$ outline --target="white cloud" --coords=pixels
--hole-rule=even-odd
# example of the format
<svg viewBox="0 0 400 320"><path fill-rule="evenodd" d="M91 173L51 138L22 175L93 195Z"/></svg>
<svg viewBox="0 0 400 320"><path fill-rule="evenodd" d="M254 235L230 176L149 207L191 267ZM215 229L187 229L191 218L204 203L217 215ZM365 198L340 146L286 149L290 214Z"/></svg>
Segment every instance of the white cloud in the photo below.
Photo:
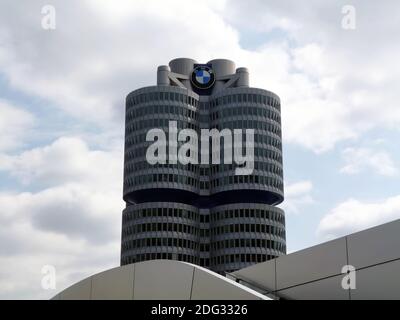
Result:
<svg viewBox="0 0 400 320"><path fill-rule="evenodd" d="M0 69L15 88L50 100L53 104L82 121L113 128L122 121L124 98L128 92L138 87L155 83L156 66L176 57L187 56L203 61L218 57L232 58L240 66L250 67L252 85L275 91L282 99L284 141L300 145L317 152L329 151L340 141L358 138L361 134L375 127L398 128L400 121L400 112L396 102L400 99L396 85L400 80L400 67L393 64L400 49L399 44L390 40L397 34L398 26L381 17L392 11L393 1L377 6L367 2L360 7L357 30L345 32L341 27L341 5L333 1L324 2L312 1L313 10L306 10L304 5L295 2L285 3L277 1L253 1L249 4L236 1L206 2L194 3L178 1L124 1L117 5L104 1L83 1L55 2L58 22L56 30L50 32L40 29L40 1L30 1L11 5L4 4L0 12L2 31L0 35ZM261 44L255 51L239 47L240 29L261 32ZM197 16L206 17L201 24L193 22ZM373 47L370 41L370 34L375 34ZM280 37L273 36L278 29ZM26 11L33 13L26 17Z"/></svg>
<svg viewBox="0 0 400 320"><path fill-rule="evenodd" d="M396 176L398 173L398 169L394 163L391 157L387 152L383 151L376 150L369 148L347 148L342 152L342 156L346 164L339 170L343 173L350 174L356 174L364 172L368 172L372 171L384 176Z"/></svg>
<svg viewBox="0 0 400 320"><path fill-rule="evenodd" d="M400 110L397 104L400 96L395 84L400 82L400 66L393 63L400 50L400 43L392 41L400 26L400 16L396 1L387 1L383 4L372 1L364 1L355 5L357 12L357 28L353 31L347 31L341 28L342 6L346 4L335 1L309 1L306 6L299 1L267 1L251 0L245 3L240 1L231 1L225 12L225 19L235 27L242 29L246 35L255 32L263 32L259 37L272 46L279 41L286 41L291 44L284 50L288 57L288 66L279 64L271 70L262 67L258 68L260 77L264 76L264 81L258 82L279 94L282 98L283 126L283 134L286 141L304 146L316 152L323 152L331 149L340 141L356 139L369 130L377 127L396 130L400 127ZM288 21L286 25L279 24L280 20ZM371 43L371 33L375 37ZM276 72L281 68L283 72Z"/></svg>
<svg viewBox="0 0 400 320"><path fill-rule="evenodd" d="M124 205L122 199L122 150L103 151L90 149L80 137L62 137L49 145L0 159L0 164L19 180L35 190L30 192L0 192L0 265L0 298L49 298L57 292L43 290L40 286L42 266L48 264L53 265L57 268L58 291L83 277L119 264L121 218Z"/></svg>
<svg viewBox="0 0 400 320"><path fill-rule="evenodd" d="M17 194L0 194L1 206L4 213L0 219L6 222L11 222L11 218L14 223L26 221L30 221L35 229L42 230L64 235L71 238L83 239L88 241L97 242L107 242L118 234L111 228L116 226L114 221L118 221L121 214L122 206L121 194L117 194L114 192L102 192L81 184L64 184L66 185L51 188L35 193L26 192Z"/></svg>
<svg viewBox="0 0 400 320"><path fill-rule="evenodd" d="M29 134L29 130L33 127L35 120L34 116L28 112L18 107L12 105L6 101L0 99L0 151L10 150L19 147L24 143L23 139Z"/></svg>
<svg viewBox="0 0 400 320"><path fill-rule="evenodd" d="M290 213L297 214L301 213L305 206L312 204L314 201L311 195L312 190L313 186L311 181L301 181L285 185L285 200L281 206L285 211L286 213Z"/></svg>
<svg viewBox="0 0 400 320"><path fill-rule="evenodd" d="M91 240L105 241L111 237L108 230L112 220L115 220L115 212L122 210L122 169L123 163L122 150L109 151L91 150L82 139L74 137L62 137L47 146L36 148L17 155L0 158L0 163L10 174L16 176L23 184L42 190L37 192L7 193L0 197L4 211L3 215L11 216L17 221L26 214L31 218L35 227L56 232L63 233L68 236L78 235Z"/></svg>
<svg viewBox="0 0 400 320"><path fill-rule="evenodd" d="M81 278L119 264L121 217L122 206L121 195L110 192L95 192L90 188L80 185L66 185L58 187L50 188L36 193L0 194L0 265L0 299L20 298L48 298L54 295L56 291L45 291L40 286L42 277L41 268L45 265L54 265L57 270L57 291L70 285Z"/></svg>
<svg viewBox="0 0 400 320"><path fill-rule="evenodd" d="M12 4L4 3L0 4L0 26L4 30L0 35L0 69L8 78L13 87L49 100L56 106L79 119L106 126L121 122L124 108L124 98L131 91L139 86L154 85L157 65L167 63L169 59L184 55L202 59L209 59L212 54L227 56L238 49L238 39L236 31L224 23L211 7L202 2L194 4L188 4L181 1L123 1L117 5L103 0L91 1L55 1L54 5L57 13L57 29L52 31L44 31L40 25L42 1L32 1ZM198 16L207 17L206 21L202 23L195 22Z"/></svg>
<svg viewBox="0 0 400 320"><path fill-rule="evenodd" d="M379 202L362 202L355 199L350 199L340 204L333 209L326 215L322 219L319 224L317 230L317 236L322 240L329 240L371 227L400 218L400 196L394 196Z"/></svg>
<svg viewBox="0 0 400 320"><path fill-rule="evenodd" d="M105 246L86 246L75 242L65 241L61 246L55 237L39 234L36 230L32 232L27 232L24 234L18 234L19 238L27 244L34 238L42 238L46 245L47 251L44 250L40 253L33 253L27 252L23 254L10 256L0 255L0 263L2 267L0 270L0 299L48 299L54 296L58 292L84 278L93 274L103 271L112 267L118 266L119 262L119 243L116 242ZM56 290L44 290L41 286L41 282L43 275L41 271L44 265L53 265L56 269Z"/></svg>
<svg viewBox="0 0 400 320"><path fill-rule="evenodd" d="M122 181L122 170L123 166L122 145L117 149L108 151L94 150L90 150L86 143L80 137L61 137L49 145L32 149L13 156L0 155L0 170L6 170L12 175L18 178L22 183L27 185L31 184L40 185L40 187L56 185L60 183L75 182L82 182L101 188L111 181Z"/></svg>

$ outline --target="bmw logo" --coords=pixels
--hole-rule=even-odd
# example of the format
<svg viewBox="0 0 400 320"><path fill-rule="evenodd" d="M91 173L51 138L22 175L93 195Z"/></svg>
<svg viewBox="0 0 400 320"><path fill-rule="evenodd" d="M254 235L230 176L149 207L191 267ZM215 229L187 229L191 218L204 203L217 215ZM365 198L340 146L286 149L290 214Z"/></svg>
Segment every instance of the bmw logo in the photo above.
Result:
<svg viewBox="0 0 400 320"><path fill-rule="evenodd" d="M199 66L195 67L192 73L191 80L193 85L198 88L201 89L205 89L209 88L214 84L215 80L215 76L212 69L208 66Z"/></svg>

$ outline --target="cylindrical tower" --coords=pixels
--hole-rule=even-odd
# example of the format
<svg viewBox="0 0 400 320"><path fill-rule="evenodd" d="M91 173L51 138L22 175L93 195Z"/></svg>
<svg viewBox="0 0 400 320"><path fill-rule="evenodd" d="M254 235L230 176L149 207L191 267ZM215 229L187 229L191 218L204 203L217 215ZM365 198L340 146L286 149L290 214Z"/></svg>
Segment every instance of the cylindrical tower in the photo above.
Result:
<svg viewBox="0 0 400 320"><path fill-rule="evenodd" d="M249 87L249 72L247 68L243 68L243 67L241 68L237 68L236 73L239 77L238 81L237 82L237 87Z"/></svg>
<svg viewBox="0 0 400 320"><path fill-rule="evenodd" d="M256 203L236 203L227 205L212 207L210 215L210 251L210 268L215 271L220 273L229 272L250 266L255 263L263 262L281 255L286 252L285 233L285 219L283 210L279 208L268 205Z"/></svg>
<svg viewBox="0 0 400 320"><path fill-rule="evenodd" d="M198 208L180 203L168 202L156 202L150 202L127 206L123 212L122 246L121 263L123 265L147 260L160 259L178 260L192 263L199 264L199 243L198 239L199 235L199 212Z"/></svg>
<svg viewBox="0 0 400 320"><path fill-rule="evenodd" d="M251 175L237 175L235 164L227 164L211 165L211 190L219 202L231 203L236 201L247 202L258 202L273 205L283 202L283 180L282 157L280 102L279 97L269 91L251 88L231 88L222 91L213 96L210 102L210 110L211 126L221 130L227 128L231 130L238 129L244 130L249 129L254 129L254 169Z"/></svg>
<svg viewBox="0 0 400 320"><path fill-rule="evenodd" d="M165 134L166 142L170 135L174 137L176 145L171 144L170 148L175 150L175 154L181 143L177 143L177 131L187 128L198 129L198 95L190 91L174 86L160 86L141 88L127 95L126 105L125 157L124 162L124 196L127 206L123 213L122 243L121 252L121 264L125 264L152 259L171 259L198 263L198 208L185 204L193 202L197 196L199 187L198 179L199 171L198 167L193 165L184 165L178 162L161 164L150 164L146 156L146 150L155 141L146 141L146 134L153 129L161 129ZM165 152L171 151L167 147Z"/></svg>
<svg viewBox="0 0 400 320"><path fill-rule="evenodd" d="M189 77L193 69L195 64L198 63L194 60L189 58L177 58L171 61L170 61L169 65L171 69L171 72L178 74L180 74ZM181 79L181 83L187 88L191 88L191 83L189 79Z"/></svg>
<svg viewBox="0 0 400 320"><path fill-rule="evenodd" d="M121 265L153 259L174 259L199 264L220 273L230 272L286 253L285 230L285 218L283 210L274 206L284 201L283 180L280 98L270 91L249 87L249 71L245 68L236 68L232 61L218 58L202 65L192 59L180 58L171 61L168 66L159 66L157 76L157 86L141 88L130 93L126 99L126 118L123 198L127 205L123 213L121 256ZM224 144L225 138L221 139L221 162L213 163L200 163L201 151L200 145L202 129L223 131L235 133L238 129L242 129L241 146L236 145L235 134L232 135L234 161L236 150L247 148L246 128L254 132L253 155L250 162L239 166L237 162L224 163ZM177 156L181 146L187 142L177 138L183 129L191 129L199 138L198 163L182 164ZM249 165L251 169L249 173L238 173L237 168ZM153 144L158 144L158 151L151 154Z"/></svg>
<svg viewBox="0 0 400 320"><path fill-rule="evenodd" d="M236 166L232 164L226 164L212 165L211 169L210 186L216 206L212 208L210 219L211 236L210 243L210 264L212 269L219 272L227 272L239 269L258 262L262 262L286 253L284 211L273 206L283 201L283 180L282 157L280 101L278 96L269 91L241 86L224 90L214 95L210 102L211 127L235 129L254 129L254 169L251 175L235 175Z"/></svg>
<svg viewBox="0 0 400 320"><path fill-rule="evenodd" d="M172 86L155 86L139 89L129 94L126 100L126 119L124 173L124 200L129 204L153 201L168 201L175 200L190 203L197 197L199 187L198 182L199 168L194 165L184 165L176 161L177 151L180 145L177 141L177 131L188 128L198 130L198 95L188 90ZM151 164L146 157L147 149L155 141L146 141L146 136L151 129L161 129L165 134L165 144L171 137L173 142L166 147L167 158L164 164ZM170 156L175 156L175 164Z"/></svg>
<svg viewBox="0 0 400 320"><path fill-rule="evenodd" d="M157 70L157 85L159 86L163 86L170 85L169 74L170 70L169 66L162 65L164 66L159 66Z"/></svg>
<svg viewBox="0 0 400 320"><path fill-rule="evenodd" d="M226 59L215 59L208 62L206 63L211 66L213 70L218 77L216 81L213 89L213 93L220 91L223 88L226 81L222 80L220 80L220 78L231 75L235 73L235 64L233 61Z"/></svg>

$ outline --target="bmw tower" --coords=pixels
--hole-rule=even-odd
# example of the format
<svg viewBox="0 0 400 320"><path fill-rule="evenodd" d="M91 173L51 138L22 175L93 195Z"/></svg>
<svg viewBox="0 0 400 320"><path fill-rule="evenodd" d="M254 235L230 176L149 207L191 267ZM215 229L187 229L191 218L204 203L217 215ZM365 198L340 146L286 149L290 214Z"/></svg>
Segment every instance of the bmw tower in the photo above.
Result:
<svg viewBox="0 0 400 320"><path fill-rule="evenodd" d="M123 197L126 204L122 221L121 265L155 259L164 259L184 261L205 267L222 274L233 271L286 254L285 231L285 216L283 210L275 206L284 200L283 182L280 98L275 94L267 90L249 87L249 71L245 68L236 68L234 62L224 59L216 59L203 64L187 58L179 58L171 61L168 66L159 66L157 72L157 85L140 88L127 95L126 103L125 144ZM190 129L200 134L203 129L254 129L254 160L252 173L245 175L237 174L235 163L183 163L176 161L161 163L149 163L146 153L152 142L147 140L147 133L155 127L172 135L171 122L175 124L174 131ZM182 140L175 145L168 145L169 149L180 147Z"/></svg>

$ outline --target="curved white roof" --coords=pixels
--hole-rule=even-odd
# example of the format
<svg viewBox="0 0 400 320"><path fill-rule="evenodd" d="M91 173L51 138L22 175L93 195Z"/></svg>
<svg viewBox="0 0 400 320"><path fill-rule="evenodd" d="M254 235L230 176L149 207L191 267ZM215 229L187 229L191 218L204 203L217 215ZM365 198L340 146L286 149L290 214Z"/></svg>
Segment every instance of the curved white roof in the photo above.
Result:
<svg viewBox="0 0 400 320"><path fill-rule="evenodd" d="M169 260L150 260L111 269L89 277L75 284L56 295L53 300L109 300L113 299L136 300L200 300L204 299L211 300L270 300L267 297L257 292L207 269L192 264Z"/></svg>

